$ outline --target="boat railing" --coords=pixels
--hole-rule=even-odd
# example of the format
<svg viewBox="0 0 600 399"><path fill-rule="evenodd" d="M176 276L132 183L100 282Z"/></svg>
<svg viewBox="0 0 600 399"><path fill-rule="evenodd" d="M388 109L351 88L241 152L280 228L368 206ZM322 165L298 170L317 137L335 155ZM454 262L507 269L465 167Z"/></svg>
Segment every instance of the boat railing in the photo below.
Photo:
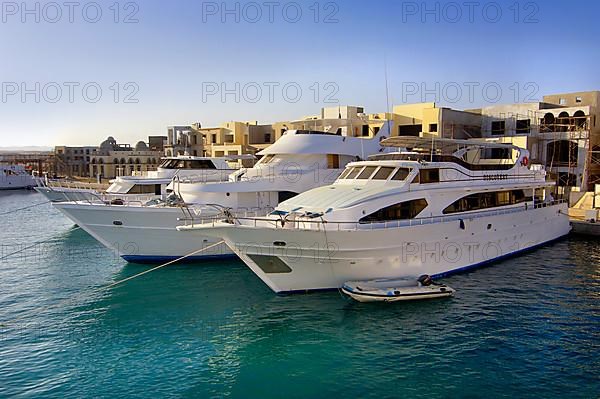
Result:
<svg viewBox="0 0 600 399"><path fill-rule="evenodd" d="M379 230L401 228L463 220L514 213L553 206L566 203L565 199L548 201L532 204L527 203L505 209L491 210L484 210L458 214L454 215L434 216L400 220L384 221L362 222L353 221L351 222L337 222L320 219L293 219L293 220L282 218L253 217L247 218L240 216L234 218L240 221L245 220L244 225L249 225L254 227L269 226L276 228L285 229L316 231L346 231L369 230ZM220 219L208 221L214 225L219 222L223 221L222 216Z"/></svg>
<svg viewBox="0 0 600 399"><path fill-rule="evenodd" d="M84 192L78 193L70 192L68 193L63 193L68 201L85 202L91 205L123 206L145 206L147 203L161 197L154 194L118 194L102 193Z"/></svg>
<svg viewBox="0 0 600 399"><path fill-rule="evenodd" d="M185 226L190 226L214 223L221 221L228 218L239 219L246 219L263 218L270 213L274 211L274 207L258 207L250 208L224 209L220 209L207 205L183 205L181 209L184 216L179 218L178 220L184 223ZM208 215L201 215L205 210Z"/></svg>
<svg viewBox="0 0 600 399"><path fill-rule="evenodd" d="M205 169L207 170L198 171L198 173L187 175L180 175L177 177L177 181L185 184L192 183L199 183L214 182L227 181L230 175L240 169Z"/></svg>
<svg viewBox="0 0 600 399"><path fill-rule="evenodd" d="M37 179L38 185L46 187L52 189L61 189L84 190L102 190L108 186L104 184L94 183L87 183L61 179L59 180L51 180L45 181L42 179Z"/></svg>

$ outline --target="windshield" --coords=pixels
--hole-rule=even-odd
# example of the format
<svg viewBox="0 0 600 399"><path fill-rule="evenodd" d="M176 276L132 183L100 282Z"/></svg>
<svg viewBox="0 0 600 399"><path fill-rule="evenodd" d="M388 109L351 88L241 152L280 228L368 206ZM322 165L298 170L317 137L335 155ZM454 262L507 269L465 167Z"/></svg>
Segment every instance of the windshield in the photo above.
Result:
<svg viewBox="0 0 600 399"><path fill-rule="evenodd" d="M159 167L163 169L216 169L216 167L212 161L208 160L191 160L169 159L165 159Z"/></svg>
<svg viewBox="0 0 600 399"><path fill-rule="evenodd" d="M391 180L402 181L406 179L410 173L412 169L403 167L396 168L385 166L380 167L374 166L357 166L345 168L345 170L338 179L345 180L357 179L358 180L388 180L392 174Z"/></svg>

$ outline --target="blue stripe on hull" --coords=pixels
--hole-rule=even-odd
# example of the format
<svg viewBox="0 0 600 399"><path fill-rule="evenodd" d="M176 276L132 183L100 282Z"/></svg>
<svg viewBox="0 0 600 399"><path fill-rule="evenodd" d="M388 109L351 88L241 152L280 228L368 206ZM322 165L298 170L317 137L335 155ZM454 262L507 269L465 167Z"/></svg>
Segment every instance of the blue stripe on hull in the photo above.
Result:
<svg viewBox="0 0 600 399"><path fill-rule="evenodd" d="M174 261L181 258L180 256L152 256L130 255L125 255L120 257L129 263L146 264L159 264ZM189 257L181 260L176 263L195 263L200 262L218 260L238 258L236 254L223 254L221 255L216 255L194 256Z"/></svg>
<svg viewBox="0 0 600 399"><path fill-rule="evenodd" d="M566 237L569 233L546 242L545 242L507 254L494 258L490 259L486 261L471 265L436 274L431 276L433 278L441 278L470 271L479 268L487 266L495 262L516 256L524 253L529 252L544 246L549 245ZM339 288L320 288L318 289L296 290L278 292L275 294L284 296L288 295L312 293L339 290Z"/></svg>
<svg viewBox="0 0 600 399"><path fill-rule="evenodd" d="M564 235L543 243L537 244L533 246L526 248L497 257L475 264L432 275L431 278L441 278L450 276L456 274L464 273L472 270L490 265L492 263L517 256L525 253L533 251L539 248L553 243L562 239L568 235L568 233Z"/></svg>

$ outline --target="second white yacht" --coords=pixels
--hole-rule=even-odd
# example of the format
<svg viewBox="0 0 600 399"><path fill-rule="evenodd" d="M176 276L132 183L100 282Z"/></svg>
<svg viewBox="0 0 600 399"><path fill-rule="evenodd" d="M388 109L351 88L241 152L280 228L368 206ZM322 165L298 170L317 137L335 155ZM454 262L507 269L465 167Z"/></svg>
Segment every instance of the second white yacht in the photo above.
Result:
<svg viewBox="0 0 600 399"><path fill-rule="evenodd" d="M48 179L38 179L38 186L34 189L53 202L88 201L113 201L119 203L137 201L147 201L152 199L164 197L167 193L167 187L175 176L188 177L193 177L199 181L214 182L227 180L229 174L238 169L234 164L239 161L239 157L215 157L215 158L181 155L172 157L165 157L156 171L134 172L129 176L120 176L110 181L111 185L104 191L97 190L90 186L79 183L66 181L52 181Z"/></svg>
<svg viewBox="0 0 600 399"><path fill-rule="evenodd" d="M153 263L178 259L185 256L187 260L209 259L213 257L234 256L233 252L223 243L197 255L193 253L219 241L209 237L197 238L176 229L185 220L192 223L200 223L204 220L216 217L225 209L234 214L244 216L265 216L281 202L309 189L329 184L336 180L347 164L384 151L380 144L381 140L389 136L390 122L382 122L384 126L369 137L354 137L333 133L303 130L289 130L271 146L259 153L262 157L254 167L240 170L231 174L226 182L211 183L191 177L177 176L168 188L172 191L169 201L154 201L144 204L137 203L125 204L102 203L81 201L55 203L55 207L103 244L115 251L128 262Z"/></svg>

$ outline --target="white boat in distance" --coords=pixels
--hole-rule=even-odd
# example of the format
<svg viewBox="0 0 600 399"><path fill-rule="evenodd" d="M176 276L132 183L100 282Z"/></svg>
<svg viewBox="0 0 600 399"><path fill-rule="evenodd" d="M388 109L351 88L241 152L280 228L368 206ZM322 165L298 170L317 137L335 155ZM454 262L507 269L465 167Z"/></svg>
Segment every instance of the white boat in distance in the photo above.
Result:
<svg viewBox="0 0 600 399"><path fill-rule="evenodd" d="M529 154L527 150L510 145L468 140L437 139L413 137L393 137L384 141L383 145L411 149L407 152L377 155L366 161L351 163L333 185L313 189L281 204L266 218L233 218L200 225L179 226L180 231L188 231L191 236L223 238L231 249L276 293L340 288L346 281L367 280L428 274L435 278L476 267L491 261L535 247L566 235L570 230L566 202L554 201L547 190L553 183L546 181L546 172L540 168L529 168Z"/></svg>
<svg viewBox="0 0 600 399"><path fill-rule="evenodd" d="M381 140L389 136L391 122L381 121L384 126L370 137L354 137L334 133L303 130L289 130L273 144L258 154L263 157L251 168L241 169L231 174L226 182L208 183L195 178L177 177L169 187L181 200L174 204L162 203L145 204L134 202L119 205L86 201L57 203L53 205L99 241L116 252L127 261L142 263L155 263L179 259L186 256L185 261L202 260L226 256L234 256L233 252L223 243L197 255L187 256L218 241L210 237L195 237L175 229L186 220L200 223L220 215L224 207L238 215L265 216L282 201L312 188L330 184L338 177L348 163L384 151L380 144Z"/></svg>
<svg viewBox="0 0 600 399"><path fill-rule="evenodd" d="M169 157L165 157L156 171L133 172L131 176L120 176L110 181L111 185L104 192L76 183L64 181L55 182L48 180L39 179L38 184L35 190L43 195L52 202L91 201L99 200L106 201L119 201L130 200L146 201L156 198L163 198L168 194L167 187L174 177L178 176L197 179L209 182L224 181L228 179L229 174L237 170L232 164L242 159L253 158L251 155L245 156L215 157L202 157L183 155Z"/></svg>
<svg viewBox="0 0 600 399"><path fill-rule="evenodd" d="M6 190L29 189L33 188L36 184L34 179L26 170L22 165L16 165L0 164L0 190Z"/></svg>

